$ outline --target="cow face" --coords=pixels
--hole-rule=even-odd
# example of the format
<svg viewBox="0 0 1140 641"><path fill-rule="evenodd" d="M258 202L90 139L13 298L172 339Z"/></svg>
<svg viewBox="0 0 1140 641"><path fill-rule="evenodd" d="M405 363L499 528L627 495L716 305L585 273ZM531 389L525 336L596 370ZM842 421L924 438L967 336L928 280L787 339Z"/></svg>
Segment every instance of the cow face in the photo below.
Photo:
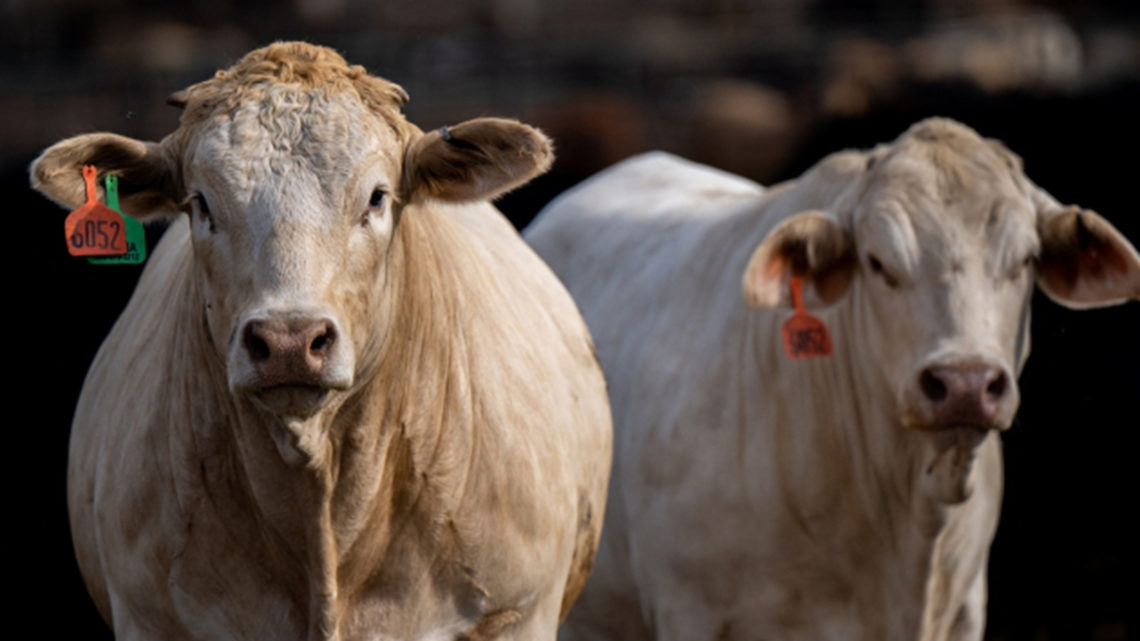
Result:
<svg viewBox="0 0 1140 641"><path fill-rule="evenodd" d="M353 387L358 355L375 329L368 311L374 308L386 273L383 260L393 236L393 199L401 172L402 141L350 95L273 85L258 97L241 103L229 113L200 121L179 155L186 195L181 202L190 219L199 286L213 344L223 351L229 387L273 412L304 417L321 407L329 392Z"/></svg>
<svg viewBox="0 0 1140 641"><path fill-rule="evenodd" d="M1009 428L1019 403L1016 377L1028 354L1029 301L1034 281L1059 303L1078 308L1112 304L1140 298L1140 259L1132 245L1096 213L1061 206L1025 178L1018 159L995 142L983 140L966 127L948 121L934 120L918 124L894 144L874 151L837 212L810 211L790 217L772 230L754 253L744 279L744 297L755 307L787 305L786 281L793 273L806 278L809 307L840 306L837 323L848 356L885 389L898 424L926 435L928 486L937 497L951 502L966 498L966 482L975 447L992 431Z"/></svg>
<svg viewBox="0 0 1140 641"><path fill-rule="evenodd" d="M82 199L81 165L94 164L100 172L120 175L127 188L121 201L126 212L143 219L182 211L189 218L195 266L195 286L212 346L225 366L229 389L261 410L289 420L307 420L339 393L354 388L362 371L369 371L381 356L393 293L390 259L402 215L415 216L428 201L469 201L492 197L547 169L551 159L550 145L541 133L514 121L481 118L425 135L404 120L398 109L406 98L401 88L348 66L333 52L305 45L292 52L278 49L298 45L278 45L251 53L234 68L173 98L184 109L181 128L161 143L145 143L109 134L94 134L66 140L48 149L32 166L34 186L68 207Z"/></svg>

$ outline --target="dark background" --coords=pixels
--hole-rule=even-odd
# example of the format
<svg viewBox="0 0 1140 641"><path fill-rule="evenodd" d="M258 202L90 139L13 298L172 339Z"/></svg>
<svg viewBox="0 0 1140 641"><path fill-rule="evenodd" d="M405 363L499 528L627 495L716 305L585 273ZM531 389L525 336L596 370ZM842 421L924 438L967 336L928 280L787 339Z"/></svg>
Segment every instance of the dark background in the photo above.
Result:
<svg viewBox="0 0 1140 641"><path fill-rule="evenodd" d="M166 95L235 62L245 51L277 39L303 39L336 47L350 60L403 85L413 97L406 114L425 130L480 115L513 116L541 127L555 138L560 158L550 174L499 203L520 228L554 195L607 165L639 151L660 147L768 183L796 176L827 152L892 140L915 120L932 115L952 116L1005 143L1024 158L1028 175L1064 203L1078 203L1102 213L1134 242L1140 241L1138 137L1140 110L1140 11L1126 1L1061 2L844 0L509 0L382 2L371 0L186 0L178 7L127 0L5 0L0 18L0 178L16 252L8 254L10 366L17 370L9 380L9 584L20 588L10 615L39 631L97 639L110 637L87 597L72 557L64 497L68 425L87 365L133 289L140 267L95 267L67 256L61 232L64 213L27 188L26 166L42 148L63 137L99 129L156 140L177 126L177 111L162 104ZM1021 379L1023 403L1006 441L1007 484L1002 519L991 553L988 640L1130 639L1137 635L1137 438L1140 385L1140 304L1079 313L1060 308L1039 295L1034 302L1033 353Z"/></svg>

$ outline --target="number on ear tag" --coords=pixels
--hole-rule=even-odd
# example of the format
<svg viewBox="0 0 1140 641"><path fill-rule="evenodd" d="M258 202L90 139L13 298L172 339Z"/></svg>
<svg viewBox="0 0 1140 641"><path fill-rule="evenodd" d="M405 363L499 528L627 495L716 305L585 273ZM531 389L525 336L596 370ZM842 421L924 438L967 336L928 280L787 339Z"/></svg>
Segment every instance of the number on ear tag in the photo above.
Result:
<svg viewBox="0 0 1140 641"><path fill-rule="evenodd" d="M819 319L807 313L803 306L801 289L802 285L800 277L792 277L791 284L795 312L782 326L782 330L785 348L789 358L800 359L832 355L833 350L828 331L825 324Z"/></svg>
<svg viewBox="0 0 1140 641"><path fill-rule="evenodd" d="M69 214L65 221L65 234L69 253L75 256L106 256L121 255L127 251L127 240L122 217L117 212L98 202L95 180L97 171L94 166L86 165L82 168L86 187L87 201Z"/></svg>

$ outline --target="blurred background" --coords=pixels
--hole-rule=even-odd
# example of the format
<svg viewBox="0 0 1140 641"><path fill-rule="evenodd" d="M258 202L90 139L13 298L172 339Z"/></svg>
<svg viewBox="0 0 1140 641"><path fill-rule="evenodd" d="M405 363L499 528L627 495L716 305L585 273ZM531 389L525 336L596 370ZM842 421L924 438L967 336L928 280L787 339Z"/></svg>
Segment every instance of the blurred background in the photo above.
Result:
<svg viewBox="0 0 1140 641"><path fill-rule="evenodd" d="M141 268L91 265L66 255L61 231L64 213L27 188L26 166L41 149L63 137L98 129L155 140L177 127L177 110L164 105L165 96L231 64L247 51L277 39L303 39L329 46L409 90L407 116L426 130L480 115L511 116L539 126L555 139L559 158L551 173L499 202L520 229L552 196L628 155L659 147L769 184L796 176L828 152L892 140L914 121L933 114L957 118L1023 155L1027 174L1061 201L1096 209L1137 243L1140 239L1137 186L1140 106L1140 5L1130 0L1041 1L997 0L322 0L185 0L177 4L124 0L3 0L0 30L0 174L11 221L25 223L18 253L8 255L16 375L9 394L29 417L11 419L9 554L17 571L8 578L33 610L13 612L40 632L56 630L92 639L111 638L87 597L72 557L64 497L68 425L87 365L129 296ZM991 553L988 640L1131 639L1138 634L1137 430L1140 426L1140 304L1079 313L1059 308L1040 295L1034 301L1033 352L1022 378L1022 410L1006 440L1007 484L1002 520Z"/></svg>

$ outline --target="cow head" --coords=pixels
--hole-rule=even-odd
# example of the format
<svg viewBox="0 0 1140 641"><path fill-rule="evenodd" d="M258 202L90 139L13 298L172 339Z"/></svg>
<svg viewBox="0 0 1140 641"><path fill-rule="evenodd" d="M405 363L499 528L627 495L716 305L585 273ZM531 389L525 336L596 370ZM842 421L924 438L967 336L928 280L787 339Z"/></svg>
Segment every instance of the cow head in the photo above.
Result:
<svg viewBox="0 0 1140 641"><path fill-rule="evenodd" d="M1140 255L1105 219L1090 211L1062 206L1024 177L1019 159L1000 145L953 121L934 119L917 124L895 142L867 154L834 211L806 211L790 217L772 229L753 254L743 279L746 302L758 308L788 305L788 279L795 274L804 279L808 307L846 306L835 318L847 358L855 359L856 369L887 388L898 424L925 435L924 485L936 498L953 503L969 496L968 478L975 448L991 431L1009 428L1019 403L1016 378L1028 354L1029 301L1034 281L1056 302L1079 309L1140 299Z"/></svg>
<svg viewBox="0 0 1140 641"><path fill-rule="evenodd" d="M382 311L388 302L389 259L402 215L431 200L458 202L487 199L519 185L548 168L552 157L548 140L538 131L514 121L482 118L426 134L404 120L399 108L408 98L401 88L348 64L334 51L301 43L280 43L252 52L232 68L171 97L183 110L180 129L157 144L104 133L68 138L46 150L32 165L32 185L66 207L83 201L82 164L94 164L101 173L121 176L123 211L141 220L183 214L190 219L196 286L211 343L225 367L229 389L263 411L282 418L303 421L327 405L330 398L357 385L359 376L379 359L387 325Z"/></svg>

